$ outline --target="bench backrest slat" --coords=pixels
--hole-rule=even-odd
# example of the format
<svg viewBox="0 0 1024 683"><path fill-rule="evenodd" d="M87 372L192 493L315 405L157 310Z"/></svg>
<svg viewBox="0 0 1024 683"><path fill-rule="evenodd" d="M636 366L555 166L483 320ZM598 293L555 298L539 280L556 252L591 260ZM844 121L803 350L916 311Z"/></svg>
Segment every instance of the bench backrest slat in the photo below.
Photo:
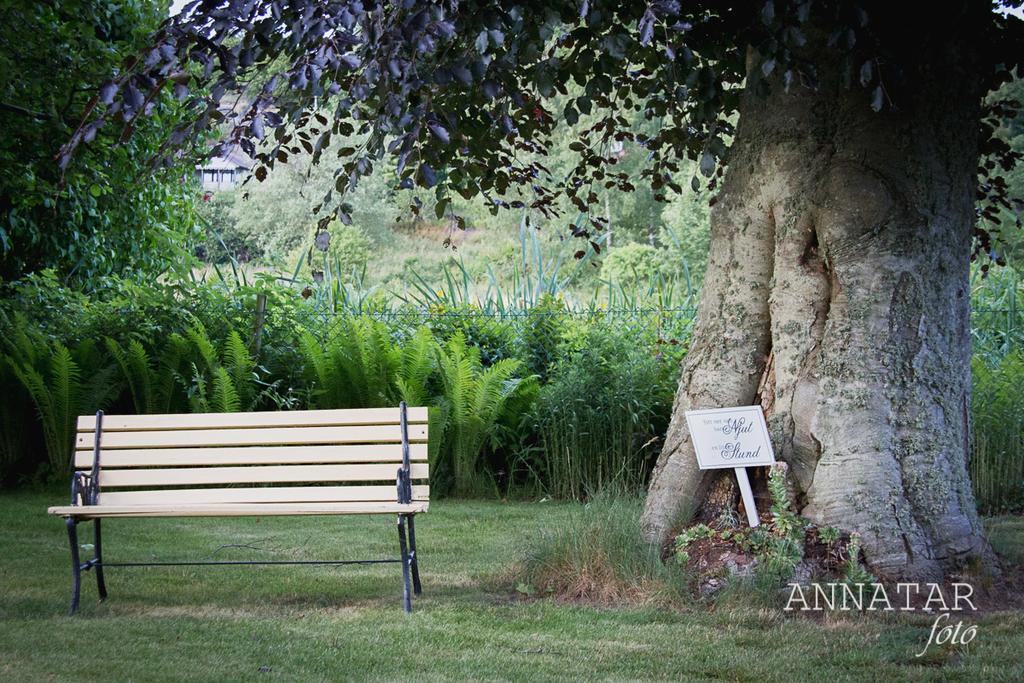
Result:
<svg viewBox="0 0 1024 683"><path fill-rule="evenodd" d="M399 408L371 408L291 411L263 411L236 413L156 414L150 415L103 415L103 434L119 431L141 431L226 428L273 427L388 425L399 425ZM407 412L409 424L427 423L427 407L408 407ZM95 414L79 417L78 432L95 431Z"/></svg>
<svg viewBox="0 0 1024 683"><path fill-rule="evenodd" d="M326 464L402 462L401 449L392 444L356 444L344 445L241 447L152 449L102 449L101 464L106 468L164 467L218 465ZM77 450L75 464L77 469L89 469L93 460L93 450ZM428 457L427 443L410 445L410 461L426 461Z"/></svg>
<svg viewBox="0 0 1024 683"><path fill-rule="evenodd" d="M181 504L367 502L396 502L396 475L403 462L400 410L396 408L374 409L171 415L103 415L99 480L101 505ZM429 497L427 454L427 408L408 408L407 415L411 480L419 483L413 487L413 500L425 500ZM78 421L74 461L76 469L88 472L93 466L96 416L81 416Z"/></svg>
<svg viewBox="0 0 1024 683"><path fill-rule="evenodd" d="M124 469L103 469L100 478L102 489L144 486L176 486L210 484L322 482L341 482L384 481L395 478L398 465L386 464L267 466L207 467L196 468ZM411 479L427 479L428 467L426 463L411 464Z"/></svg>
<svg viewBox="0 0 1024 683"><path fill-rule="evenodd" d="M233 504L256 503L331 502L362 502L395 501L395 486L358 485L354 486L290 486L247 488L240 487L226 488L171 489L144 491L104 491L102 499L104 505L156 505L168 503L211 504L229 503ZM412 490L412 501L429 501L429 485L413 485Z"/></svg>
<svg viewBox="0 0 1024 683"><path fill-rule="evenodd" d="M282 426L262 429L195 429L176 431L141 431L103 432L101 444L104 450L122 448L164 448L189 447L296 445L364 443L401 443L401 428L396 425L378 426L300 427L291 428ZM427 429L425 424L408 426L410 443L427 442ZM76 440L76 450L91 450L94 444L95 432L78 432Z"/></svg>

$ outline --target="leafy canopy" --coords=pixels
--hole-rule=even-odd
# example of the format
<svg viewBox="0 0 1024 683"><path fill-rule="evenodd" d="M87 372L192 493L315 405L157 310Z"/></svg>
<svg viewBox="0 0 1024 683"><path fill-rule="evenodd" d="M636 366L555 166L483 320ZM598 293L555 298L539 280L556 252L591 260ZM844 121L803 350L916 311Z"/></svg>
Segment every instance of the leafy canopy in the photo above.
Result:
<svg viewBox="0 0 1024 683"><path fill-rule="evenodd" d="M917 57L915 35L969 34L972 53L963 57L987 92L1008 79L1024 52L1020 20L993 10L1022 3L969 3L936 11L931 3L834 0L805 0L738 3L712 0L631 2L594 0L487 2L431 1L197 0L153 35L150 48L101 89L93 110L62 151L62 161L106 124L118 119L129 131L158 94L171 89L190 115L169 137L164 162L173 158L173 150L219 126L228 130L221 147L238 144L257 159L256 179L304 149L316 162L333 155L336 181L316 210L328 209L316 228L323 231L333 217L349 220L344 194L382 163L393 165L399 186L432 191L438 218L449 212L453 192L465 197L482 196L492 208L532 209L550 219L557 216L556 199L564 194L591 223L569 223L573 235L587 237L606 228L606 220L592 210L600 186L631 190L639 176L660 196L681 190L680 159L697 160L700 174L688 179L694 190L719 179L743 91L816 87L818 55L826 52L873 109L899 108L899 91L913 76L903 63ZM571 148L578 158L569 173L556 178L544 161L559 123L589 122ZM630 140L648 150L647 166L636 176L616 169L615 146ZM1003 169L1012 166L1013 153L992 136L993 121L985 120L982 138ZM1004 185L993 179L981 188L985 195L1008 206ZM224 114L223 102L245 101L241 114ZM639 131L630 122L638 119L658 123ZM360 142L331 145L354 135Z"/></svg>
<svg viewBox="0 0 1024 683"><path fill-rule="evenodd" d="M188 259L182 244L190 234L194 190L181 177L192 174L191 163L176 157L161 174L145 174L146 161L159 150L168 130L179 122L177 108L170 94L154 94L147 108L148 119L136 121L132 137L119 140L118 131L93 129L87 137L94 142L62 171L53 159L91 109L101 82L122 67L122 60L144 46L165 15L166 3L147 0L64 0L57 2L11 0L0 5L0 205L0 279L12 280L51 267L65 283L95 285L105 276L154 276Z"/></svg>

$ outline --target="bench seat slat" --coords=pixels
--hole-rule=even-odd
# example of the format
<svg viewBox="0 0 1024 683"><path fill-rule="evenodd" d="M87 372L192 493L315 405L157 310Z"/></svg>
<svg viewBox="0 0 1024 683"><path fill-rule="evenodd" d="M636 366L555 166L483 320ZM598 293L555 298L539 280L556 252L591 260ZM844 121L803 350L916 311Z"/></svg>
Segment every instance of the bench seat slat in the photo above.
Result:
<svg viewBox="0 0 1024 683"><path fill-rule="evenodd" d="M287 487L175 489L119 491L102 492L100 498L100 506L192 505L203 504L347 502L396 502L396 486L357 485L353 486L309 486ZM429 485L413 485L412 490L412 501L424 501L429 499Z"/></svg>
<svg viewBox="0 0 1024 683"><path fill-rule="evenodd" d="M103 470L100 477L100 489L148 486L183 486L187 485L296 482L388 481L396 479L398 464L357 464L353 465L295 465L148 469L119 469ZM415 463L410 466L411 479L427 479L429 471L427 463Z"/></svg>
<svg viewBox="0 0 1024 683"><path fill-rule="evenodd" d="M197 429L177 431L136 431L108 432L103 429L102 444L104 450L127 448L221 447L228 446L258 446L373 443L401 443L400 427L396 425L376 425L371 426L314 427L233 429ZM408 425L409 441L423 443L427 441L427 425ZM93 448L95 436L93 432L79 432L76 439L76 450L86 450Z"/></svg>
<svg viewBox="0 0 1024 683"><path fill-rule="evenodd" d="M142 415L104 415L103 426L104 432L144 430L186 430L190 429L315 426L399 425L400 413L399 408L369 408L364 409L311 410L291 411L265 411L238 413L172 414ZM427 407L408 407L407 417L409 425L427 422ZM95 415L78 417L77 432L95 431Z"/></svg>
<svg viewBox="0 0 1024 683"><path fill-rule="evenodd" d="M299 503L269 504L183 505L83 506L70 506L50 507L47 512L52 515L87 519L105 517L215 517L272 516L333 515L358 514L415 513L427 512L429 505L425 500L408 504L373 502Z"/></svg>
<svg viewBox="0 0 1024 683"><path fill-rule="evenodd" d="M197 448L153 449L127 449L101 450L101 468L147 467L160 466L170 467L209 465L327 464L332 463L402 463L401 444L359 444L355 445L341 445ZM78 469L91 470L94 455L92 450L78 450L75 455L75 464ZM426 461L428 457L427 444L410 444L411 461Z"/></svg>

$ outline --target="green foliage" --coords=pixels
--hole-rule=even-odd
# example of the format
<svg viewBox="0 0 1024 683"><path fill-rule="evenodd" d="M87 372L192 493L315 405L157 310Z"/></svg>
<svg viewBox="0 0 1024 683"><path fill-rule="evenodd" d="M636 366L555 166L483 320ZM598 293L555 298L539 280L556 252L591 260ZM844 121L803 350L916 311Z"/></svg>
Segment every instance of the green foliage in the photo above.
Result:
<svg viewBox="0 0 1024 683"><path fill-rule="evenodd" d="M183 364L189 355L189 342L178 333L171 333L155 360L151 356L142 343L135 339L130 340L126 347L110 337L106 339L107 350L115 361L129 390L135 412L139 414L163 414L177 412L184 403L183 388L179 380Z"/></svg>
<svg viewBox="0 0 1024 683"><path fill-rule="evenodd" d="M768 487L771 499L771 519L767 531L759 526L751 532L751 540L755 544L758 561L757 571L759 580L772 585L787 581L791 576L798 563L803 559L806 521L798 516L792 509L785 480L787 470L779 466L772 466L769 471Z"/></svg>
<svg viewBox="0 0 1024 683"><path fill-rule="evenodd" d="M332 228L327 257L336 272L343 275L354 272L359 272L365 269L370 258L372 244L364 230L356 226L339 224Z"/></svg>
<svg viewBox="0 0 1024 683"><path fill-rule="evenodd" d="M1024 349L1024 312L1021 305L1024 300L1024 280L1016 267L1010 266L984 271L981 266L974 265L971 272L972 340L974 354L989 363L997 363L1002 357L1016 349Z"/></svg>
<svg viewBox="0 0 1024 683"><path fill-rule="evenodd" d="M467 344L479 350L483 364L489 366L504 359L515 358L517 348L517 334L513 318L493 317L481 314L478 308L470 304L450 305L442 305L431 308L431 315L427 323L440 343L444 343L460 335L464 338Z"/></svg>
<svg viewBox="0 0 1024 683"><path fill-rule="evenodd" d="M668 248L667 261L671 270L679 272L695 288L699 288L704 278L710 244L710 214L707 194L677 194L671 198L662 213L662 228L659 234L659 241Z"/></svg>
<svg viewBox="0 0 1024 683"><path fill-rule="evenodd" d="M602 264L601 273L602 278L623 287L634 288L645 285L660 276L664 276L671 266L668 252L648 244L631 243L612 248Z"/></svg>
<svg viewBox="0 0 1024 683"><path fill-rule="evenodd" d="M840 538L840 533L837 528L830 526L827 526L818 528L818 537L821 542L826 545L830 545L836 542Z"/></svg>
<svg viewBox="0 0 1024 683"><path fill-rule="evenodd" d="M696 541L706 538L713 538L719 534L706 524L701 523L692 526L684 530L675 537L674 544L677 564L684 566L688 565L691 559L687 549L690 544Z"/></svg>
<svg viewBox="0 0 1024 683"><path fill-rule="evenodd" d="M547 380L551 368L559 357L559 349L564 339L565 304L562 299L545 293L539 299L536 306L530 308L521 329L519 356L524 360L528 372L538 376L542 382Z"/></svg>
<svg viewBox="0 0 1024 683"><path fill-rule="evenodd" d="M150 169L148 163L164 141L167 129L180 120L181 110L169 92L152 98L152 116L138 122L131 137L119 141L123 121L92 130L96 137L89 154L77 156L63 171L53 160L61 145L73 135L102 82L122 70L124 60L135 53L166 15L163 4L139 0L66 0L56 4L13 0L0 8L0 102L6 105L0 109L0 164L5 169L0 179L0 279L10 280L46 268L53 268L60 279L89 288L104 276L154 277L172 268L183 269L189 260L187 245L193 233L194 187L181 179L193 175L189 157L174 158L166 168Z"/></svg>
<svg viewBox="0 0 1024 683"><path fill-rule="evenodd" d="M842 567L843 579L846 583L854 585L872 583L877 579L860 563L861 547L859 534L854 533L850 535L849 541L845 550L846 558Z"/></svg>
<svg viewBox="0 0 1024 683"><path fill-rule="evenodd" d="M401 343L395 341L385 324L369 318L343 318L326 344L308 332L303 334L299 342L310 388L311 406L319 408L350 408L395 406L402 400L411 406L428 406L432 398L431 387L437 365L437 345L427 327L420 327Z"/></svg>
<svg viewBox="0 0 1024 683"><path fill-rule="evenodd" d="M304 334L299 343L306 363L308 379L312 382L312 405L319 408L362 408L395 405L396 388L403 359L403 352L393 341L386 325L370 318L345 317L339 318L337 326L326 343L322 343L310 333Z"/></svg>
<svg viewBox="0 0 1024 683"><path fill-rule="evenodd" d="M335 169L329 165L309 166L310 154L300 154L291 158L289 164L268 175L263 182L250 182L245 188L245 199L236 195L226 216L219 218L221 225L212 224L211 228L242 236L252 241L260 254L269 262L282 261L293 264L297 255L304 255L313 245L314 228L321 217L313 211L316 201L336 185ZM348 241L344 234L361 235L370 241L395 219L399 202L389 200L389 181L382 173L365 180L345 199L355 207L352 214L353 225L343 227L337 221L329 228L332 243L343 247L330 251L329 261L340 255L344 261L343 245ZM313 267L323 269L324 256L315 253ZM351 266L342 271L347 275ZM357 231L347 231L351 226Z"/></svg>
<svg viewBox="0 0 1024 683"><path fill-rule="evenodd" d="M428 328L420 327L404 343L401 354L399 374L395 381L397 397L404 401L410 406L426 406L430 403L429 386L437 367L437 353L439 349Z"/></svg>
<svg viewBox="0 0 1024 683"><path fill-rule="evenodd" d="M197 253L205 262L223 264L233 262L244 263L260 258L264 255L258 235L248 223L238 220L234 208L240 200L240 192L233 190L206 192L197 206L197 214L205 233L204 240L197 246Z"/></svg>

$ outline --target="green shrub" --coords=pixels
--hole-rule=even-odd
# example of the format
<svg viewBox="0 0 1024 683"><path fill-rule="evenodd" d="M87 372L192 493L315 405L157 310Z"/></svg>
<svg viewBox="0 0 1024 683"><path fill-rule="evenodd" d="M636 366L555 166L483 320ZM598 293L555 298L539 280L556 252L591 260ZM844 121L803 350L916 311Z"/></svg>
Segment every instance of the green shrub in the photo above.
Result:
<svg viewBox="0 0 1024 683"><path fill-rule="evenodd" d="M178 376L186 388L189 407L193 412L231 412L250 411L259 408L266 397L275 391L278 382L266 382L261 380L256 361L238 333L232 329L218 351L200 324L186 332L191 360L184 376Z"/></svg>
<svg viewBox="0 0 1024 683"><path fill-rule="evenodd" d="M610 250L601 267L601 278L626 289L646 286L651 280L670 270L667 251L647 244L632 243L621 246L617 246Z"/></svg>
<svg viewBox="0 0 1024 683"><path fill-rule="evenodd" d="M705 274L710 243L710 223L709 198L707 194L680 193L672 195L661 216L663 224L658 240L668 248L668 259L671 270L681 273L695 288L699 288Z"/></svg>
<svg viewBox="0 0 1024 683"><path fill-rule="evenodd" d="M240 193L229 190L204 193L203 200L197 206L197 213L205 233L203 240L197 249L197 255L206 262L224 264L234 261L241 263L249 262L264 255L258 239L248 224L238 221L233 210Z"/></svg>
<svg viewBox="0 0 1024 683"><path fill-rule="evenodd" d="M461 334L467 344L479 350L482 364L489 366L501 360L517 357L517 330L515 318L483 314L479 307L469 304L459 304L454 306L436 305L431 308L429 317L426 323L439 343L443 344Z"/></svg>
<svg viewBox="0 0 1024 683"><path fill-rule="evenodd" d="M538 376L541 381L546 381L551 368L558 358L560 346L564 340L565 306L563 300L549 294L545 294L540 297L536 306L530 308L521 324L519 355L524 361L529 372Z"/></svg>
<svg viewBox="0 0 1024 683"><path fill-rule="evenodd" d="M139 340L133 339L125 347L112 338L106 338L106 348L117 364L129 392L134 410L139 414L163 414L179 412L185 405L184 388L180 380L183 363L187 361L190 349L188 341L176 333L171 333L155 360Z"/></svg>

